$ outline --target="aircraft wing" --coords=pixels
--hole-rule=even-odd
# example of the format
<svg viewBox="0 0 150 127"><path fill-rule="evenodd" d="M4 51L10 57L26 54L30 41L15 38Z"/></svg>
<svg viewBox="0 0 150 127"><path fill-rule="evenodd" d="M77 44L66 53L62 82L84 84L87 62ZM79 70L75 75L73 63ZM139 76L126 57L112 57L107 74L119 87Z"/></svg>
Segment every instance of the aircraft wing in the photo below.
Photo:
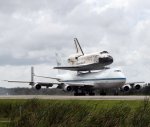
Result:
<svg viewBox="0 0 150 127"><path fill-rule="evenodd" d="M17 83L30 83L32 81L21 81L9 80L1 80L7 82L11 82L14 83L12 82Z"/></svg>
<svg viewBox="0 0 150 127"><path fill-rule="evenodd" d="M53 79L57 81L60 81L62 79L52 77L48 77L44 76L34 75L35 77L39 77L44 78Z"/></svg>
<svg viewBox="0 0 150 127"><path fill-rule="evenodd" d="M125 84L130 84L141 83L146 83L143 81L141 82L128 82Z"/></svg>
<svg viewBox="0 0 150 127"><path fill-rule="evenodd" d="M67 84L71 86L81 86L79 87L85 86L89 86L93 87L94 84L89 84L85 83L87 84L83 83L69 82L62 82L64 81L60 82L59 81L57 82L36 82L26 81L22 81L8 80L2 80L6 82L17 83L31 83L38 84L42 86L48 86L50 84L59 84L57 85Z"/></svg>
<svg viewBox="0 0 150 127"><path fill-rule="evenodd" d="M36 86L34 87L39 86L41 87L42 86L48 87L52 87L55 83L56 85L60 83L61 82L36 82L26 81L22 81L8 80L4 80L2 81L13 83L19 83L28 84L32 86Z"/></svg>
<svg viewBox="0 0 150 127"><path fill-rule="evenodd" d="M64 82L62 83L67 84L74 87L84 87L82 86L87 87L93 87L95 85L93 84L89 83L91 84L85 83L81 83L71 82L64 83L66 82ZM60 83L60 85L61 85L61 84Z"/></svg>
<svg viewBox="0 0 150 127"><path fill-rule="evenodd" d="M29 83L40 84L38 83L43 84L41 83L46 84L52 83L55 84L61 83L59 82L37 82L25 81L14 81L10 80L12 81L8 80L2 80L6 82L17 83Z"/></svg>

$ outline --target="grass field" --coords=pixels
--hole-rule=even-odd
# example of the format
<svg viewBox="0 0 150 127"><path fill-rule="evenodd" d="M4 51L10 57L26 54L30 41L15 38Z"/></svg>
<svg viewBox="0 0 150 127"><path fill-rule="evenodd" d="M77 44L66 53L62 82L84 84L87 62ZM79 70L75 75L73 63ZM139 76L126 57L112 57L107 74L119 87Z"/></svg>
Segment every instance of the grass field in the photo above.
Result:
<svg viewBox="0 0 150 127"><path fill-rule="evenodd" d="M150 103L148 99L147 100L139 101L116 101L102 100L104 101L96 100L92 101L84 100L44 100L32 99L30 100L0 100L0 127L115 127L146 127L150 126Z"/></svg>

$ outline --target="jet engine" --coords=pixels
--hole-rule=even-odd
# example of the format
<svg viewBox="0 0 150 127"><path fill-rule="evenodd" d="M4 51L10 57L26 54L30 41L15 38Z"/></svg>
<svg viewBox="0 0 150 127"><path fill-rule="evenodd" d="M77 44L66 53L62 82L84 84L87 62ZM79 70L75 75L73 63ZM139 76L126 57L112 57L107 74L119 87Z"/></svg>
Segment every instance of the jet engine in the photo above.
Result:
<svg viewBox="0 0 150 127"><path fill-rule="evenodd" d="M63 90L69 92L72 90L72 87L68 85L64 85Z"/></svg>
<svg viewBox="0 0 150 127"><path fill-rule="evenodd" d="M122 90L127 92L128 91L132 88L131 87L130 85L124 85L122 88Z"/></svg>
<svg viewBox="0 0 150 127"><path fill-rule="evenodd" d="M137 84L134 84L133 88L137 90L139 90L145 87L146 87L147 84L143 83L145 84L141 83L142 84L138 83L135 83Z"/></svg>
<svg viewBox="0 0 150 127"><path fill-rule="evenodd" d="M38 84L34 87L38 90L42 89L41 88L41 85Z"/></svg>

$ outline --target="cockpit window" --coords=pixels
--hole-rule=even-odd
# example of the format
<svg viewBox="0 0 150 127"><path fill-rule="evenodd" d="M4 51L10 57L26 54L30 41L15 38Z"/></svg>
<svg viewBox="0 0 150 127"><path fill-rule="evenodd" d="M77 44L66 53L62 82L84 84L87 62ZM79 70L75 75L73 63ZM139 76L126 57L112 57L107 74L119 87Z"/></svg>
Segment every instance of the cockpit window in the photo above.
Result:
<svg viewBox="0 0 150 127"><path fill-rule="evenodd" d="M107 51L103 51L101 52L100 53L100 54L109 53Z"/></svg>
<svg viewBox="0 0 150 127"><path fill-rule="evenodd" d="M116 70L113 72L121 72L121 70Z"/></svg>

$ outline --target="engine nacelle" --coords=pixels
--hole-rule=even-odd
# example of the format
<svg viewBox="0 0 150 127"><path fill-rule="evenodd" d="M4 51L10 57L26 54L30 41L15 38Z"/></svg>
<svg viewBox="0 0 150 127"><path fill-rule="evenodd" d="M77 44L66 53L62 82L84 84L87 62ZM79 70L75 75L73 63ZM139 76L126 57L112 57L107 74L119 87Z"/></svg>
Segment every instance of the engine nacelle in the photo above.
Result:
<svg viewBox="0 0 150 127"><path fill-rule="evenodd" d="M137 90L139 90L147 86L147 84L145 83L138 83L134 84L133 88Z"/></svg>
<svg viewBox="0 0 150 127"><path fill-rule="evenodd" d="M41 88L41 85L38 84L34 87L38 90L42 89Z"/></svg>
<svg viewBox="0 0 150 127"><path fill-rule="evenodd" d="M72 91L72 87L68 85L64 85L63 90L68 92Z"/></svg>
<svg viewBox="0 0 150 127"><path fill-rule="evenodd" d="M133 87L134 89L139 90L143 88L144 87L140 84L135 84Z"/></svg>
<svg viewBox="0 0 150 127"><path fill-rule="evenodd" d="M128 91L132 88L131 87L130 85L124 85L123 87L122 85L122 90L127 92Z"/></svg>

